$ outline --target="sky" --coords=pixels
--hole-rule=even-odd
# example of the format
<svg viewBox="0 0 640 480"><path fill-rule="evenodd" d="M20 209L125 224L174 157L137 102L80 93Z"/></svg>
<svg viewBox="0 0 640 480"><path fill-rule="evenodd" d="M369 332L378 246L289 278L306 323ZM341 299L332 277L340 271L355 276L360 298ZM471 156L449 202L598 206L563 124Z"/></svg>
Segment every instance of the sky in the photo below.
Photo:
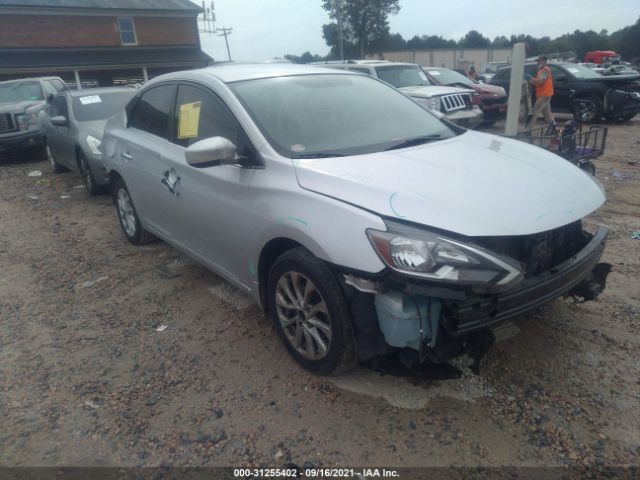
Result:
<svg viewBox="0 0 640 480"><path fill-rule="evenodd" d="M632 24L640 17L640 5L637 0L459 0L448 2L429 0L400 0L401 10L399 14L390 18L391 32L402 34L406 40L416 35L439 35L457 40L470 30L474 29L491 38L497 36L524 33L539 37L547 35L552 38L578 29L599 31L605 29L611 32ZM273 59L288 54L300 55L307 50L315 54L326 55L329 49L322 38L322 25L331 20L321 7L321 0L215 0L216 28L232 28L233 32L228 38L232 59L238 61L249 61ZM202 49L216 60L227 60L227 55L224 37L213 34L201 33ZM202 0L194 0L200 5Z"/></svg>

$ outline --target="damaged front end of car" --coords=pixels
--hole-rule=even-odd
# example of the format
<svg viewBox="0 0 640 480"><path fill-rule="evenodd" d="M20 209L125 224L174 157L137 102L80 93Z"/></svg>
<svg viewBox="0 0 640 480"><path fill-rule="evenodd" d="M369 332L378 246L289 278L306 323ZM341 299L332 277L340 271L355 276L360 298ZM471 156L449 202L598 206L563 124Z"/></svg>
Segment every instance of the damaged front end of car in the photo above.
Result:
<svg viewBox="0 0 640 480"><path fill-rule="evenodd" d="M397 350L412 361L440 363L467 352L474 360L473 370L478 371L480 360L493 342L492 326L547 303L561 296L574 296L583 301L595 299L604 289L611 266L600 262L608 234L607 228L600 228L594 234L584 231L581 220L552 230L530 235L464 238L386 219L387 231L371 230L367 232L372 245L387 267L381 274L366 277L355 272L343 272L342 280L352 307L360 359L365 360Z"/></svg>

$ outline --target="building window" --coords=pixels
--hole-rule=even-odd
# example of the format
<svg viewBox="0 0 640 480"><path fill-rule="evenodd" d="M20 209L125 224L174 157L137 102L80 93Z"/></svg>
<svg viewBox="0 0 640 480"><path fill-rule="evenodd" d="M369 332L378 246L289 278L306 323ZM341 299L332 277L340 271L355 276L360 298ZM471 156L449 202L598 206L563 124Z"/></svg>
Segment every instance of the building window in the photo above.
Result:
<svg viewBox="0 0 640 480"><path fill-rule="evenodd" d="M134 22L132 18L118 18L118 24L122 45L136 45L137 41Z"/></svg>

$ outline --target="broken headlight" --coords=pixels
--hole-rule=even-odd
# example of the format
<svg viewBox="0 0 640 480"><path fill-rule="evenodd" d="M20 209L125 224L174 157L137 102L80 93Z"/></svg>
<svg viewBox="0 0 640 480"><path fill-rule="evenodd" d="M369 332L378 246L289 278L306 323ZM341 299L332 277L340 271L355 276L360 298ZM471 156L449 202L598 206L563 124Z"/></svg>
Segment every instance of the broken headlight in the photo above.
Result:
<svg viewBox="0 0 640 480"><path fill-rule="evenodd" d="M523 271L518 266L483 249L436 233L386 221L388 231L368 229L367 233L374 248L382 260L392 269L404 274L434 281L473 286L492 285L504 287L517 283L523 278Z"/></svg>
<svg viewBox="0 0 640 480"><path fill-rule="evenodd" d="M24 130L28 130L30 126L38 124L38 119L35 113L26 113L24 114L16 115L16 118L19 130L23 131Z"/></svg>

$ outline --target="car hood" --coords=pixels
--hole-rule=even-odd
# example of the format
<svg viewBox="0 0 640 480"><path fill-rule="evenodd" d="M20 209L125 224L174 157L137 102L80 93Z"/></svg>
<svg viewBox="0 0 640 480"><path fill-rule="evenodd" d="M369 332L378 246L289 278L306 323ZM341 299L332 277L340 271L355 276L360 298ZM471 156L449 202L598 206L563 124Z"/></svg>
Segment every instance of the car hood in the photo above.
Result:
<svg viewBox="0 0 640 480"><path fill-rule="evenodd" d="M527 235L557 228L582 218L600 207L606 201L602 187L595 179L565 160L549 152L522 142L481 133L469 131L456 137L412 148L348 157L294 160L298 182L302 188L337 199L384 216L392 217L469 236Z"/></svg>
<svg viewBox="0 0 640 480"><path fill-rule="evenodd" d="M416 86L414 87L401 87L399 90L412 97L430 98L436 96L464 93L474 93L474 90L470 89L464 89L455 87L443 86Z"/></svg>
<svg viewBox="0 0 640 480"><path fill-rule="evenodd" d="M583 81L590 82L597 82L604 83L611 86L619 86L636 82L640 80L640 74L625 74L623 75L603 75L600 77L583 79Z"/></svg>
<svg viewBox="0 0 640 480"><path fill-rule="evenodd" d="M100 140L102 139L104 133L104 129L107 123L108 119L104 120L100 120L83 122L78 122L78 131L80 136L90 135Z"/></svg>
<svg viewBox="0 0 640 480"><path fill-rule="evenodd" d="M506 91L501 87L493 85L488 84L484 84L478 83L480 84L474 84L473 88L480 94L485 94L499 96L506 96Z"/></svg>
<svg viewBox="0 0 640 480"><path fill-rule="evenodd" d="M42 106L46 103L43 101L21 101L23 102L0 103L0 113L11 113L16 114L25 112L29 108L36 106Z"/></svg>

